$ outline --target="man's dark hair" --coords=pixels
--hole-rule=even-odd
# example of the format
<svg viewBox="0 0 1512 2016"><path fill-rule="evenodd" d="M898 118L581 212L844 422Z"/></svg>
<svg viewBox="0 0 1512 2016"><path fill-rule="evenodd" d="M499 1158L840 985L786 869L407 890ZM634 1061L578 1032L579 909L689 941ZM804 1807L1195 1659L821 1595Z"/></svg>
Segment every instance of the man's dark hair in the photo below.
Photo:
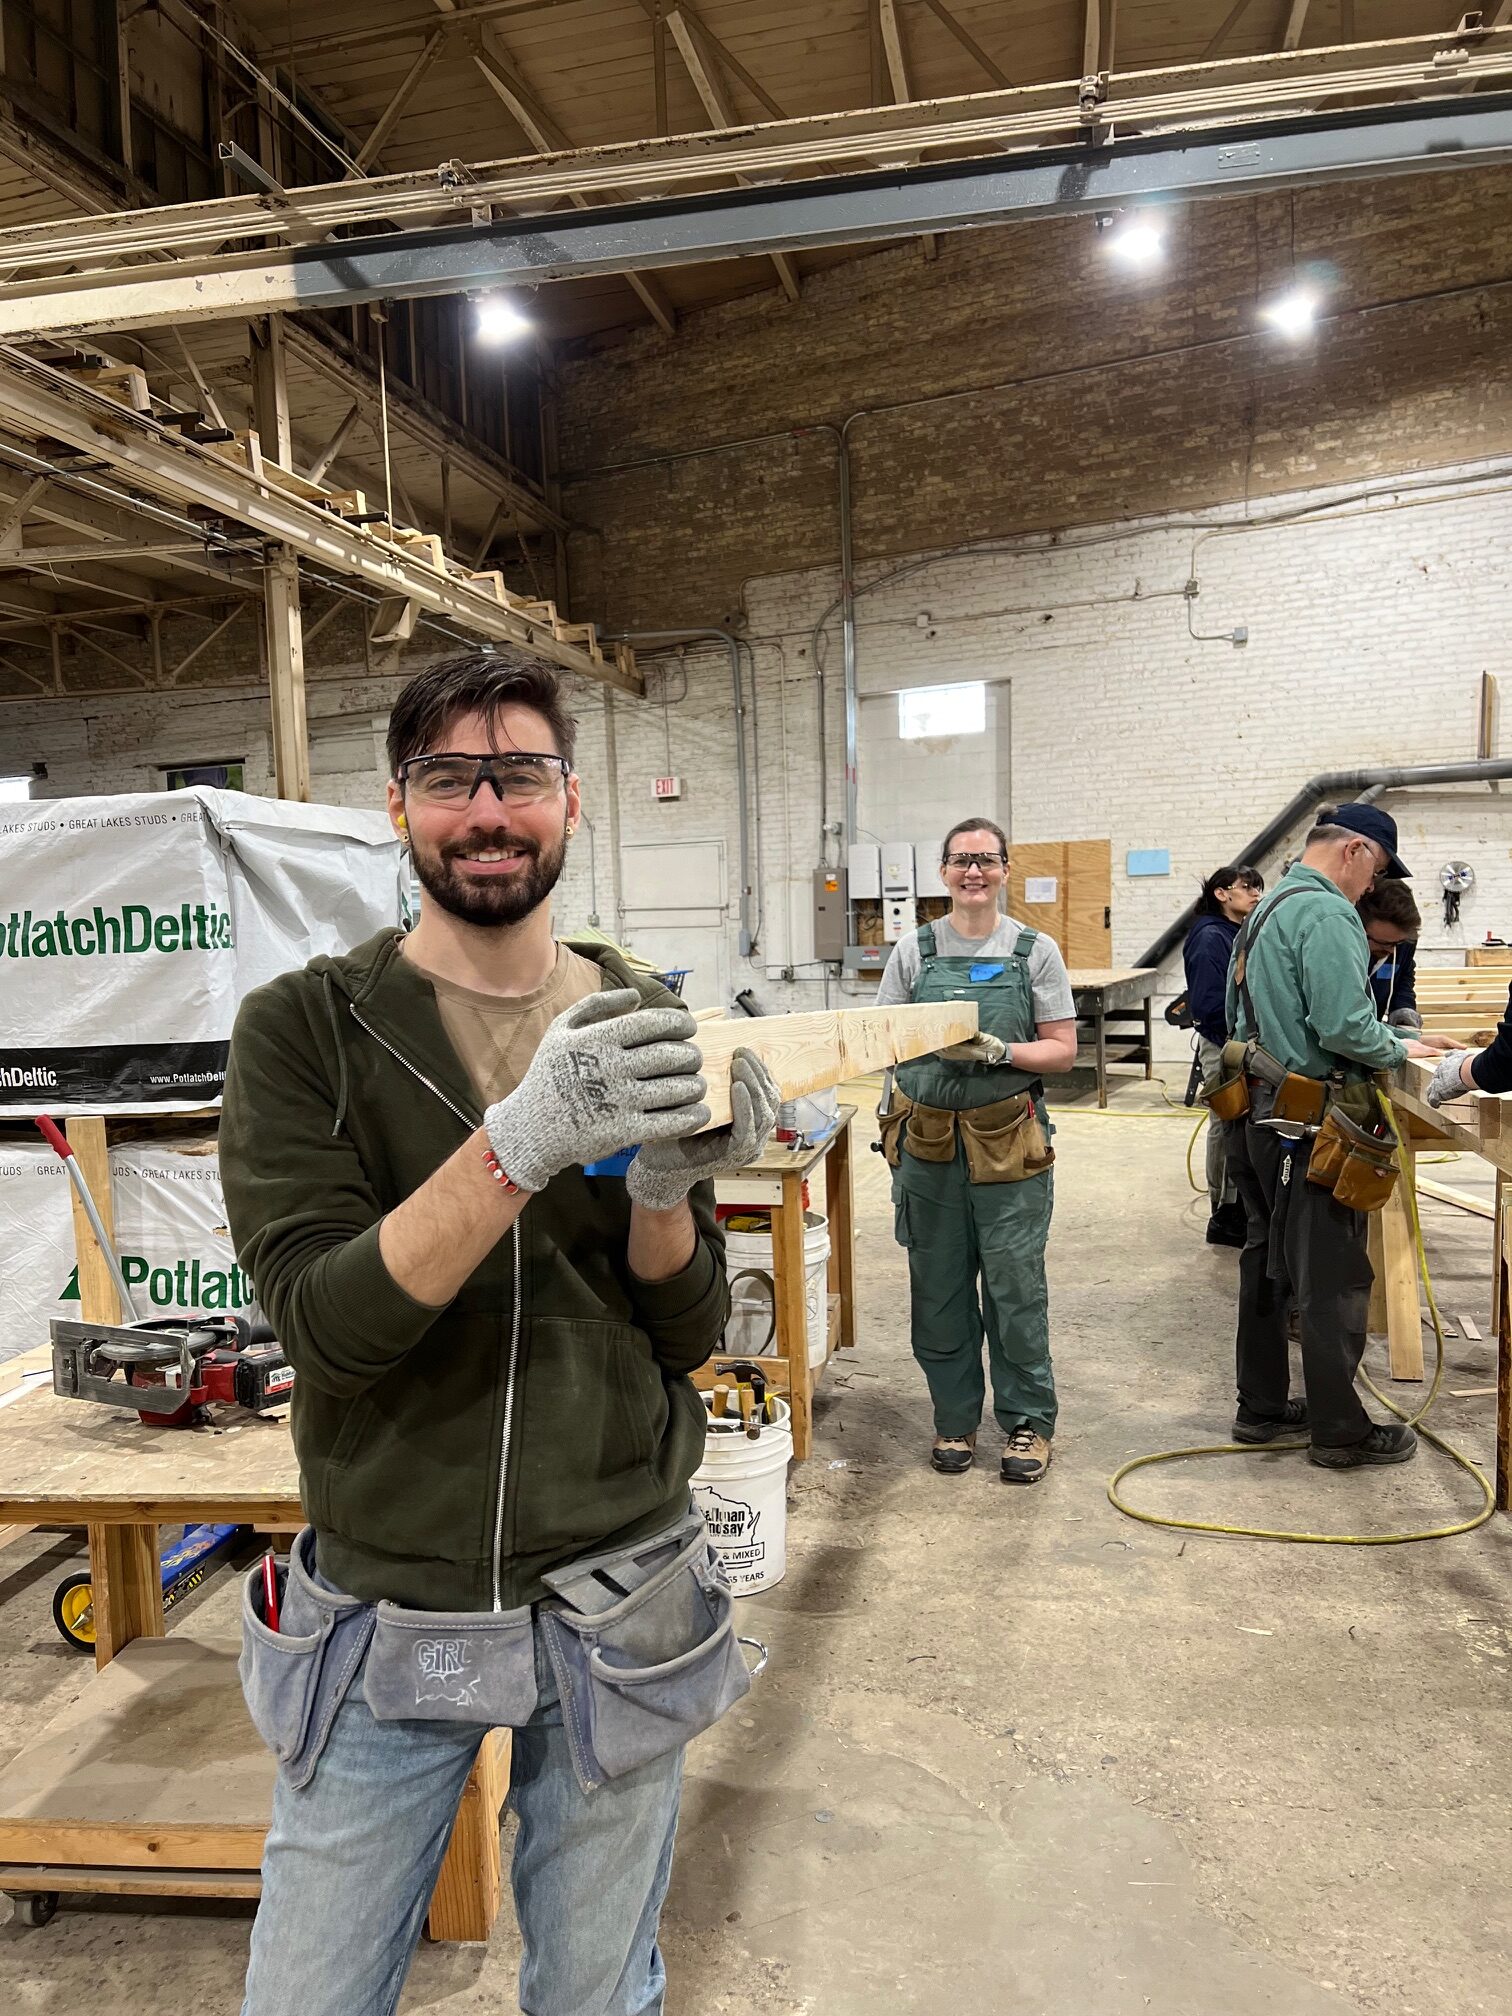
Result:
<svg viewBox="0 0 1512 2016"><path fill-rule="evenodd" d="M1009 851L1007 838L1000 826L990 819L975 817L961 820L949 830L942 843L941 860L942 866L951 849L951 842L960 834L967 831L987 831L995 836L1006 862Z"/></svg>
<svg viewBox="0 0 1512 2016"><path fill-rule="evenodd" d="M1219 889L1231 889L1236 886L1264 891L1265 885L1264 877L1256 868L1246 865L1228 865L1215 871L1204 880L1197 907L1197 915L1218 916L1223 915L1216 893Z"/></svg>
<svg viewBox="0 0 1512 2016"><path fill-rule="evenodd" d="M1363 924L1382 922L1401 930L1415 940L1421 929L1421 916L1412 893L1403 881L1390 879L1376 885L1362 896L1356 906Z"/></svg>
<svg viewBox="0 0 1512 2016"><path fill-rule="evenodd" d="M563 702L560 678L545 660L498 657L486 651L471 651L430 666L406 683L392 708L387 735L387 754L393 776L406 759L442 747L451 723L467 713L480 712L490 721L490 744L496 748L495 736L498 711L509 705L528 707L540 714L548 724L558 751L571 765L574 757L576 723Z"/></svg>

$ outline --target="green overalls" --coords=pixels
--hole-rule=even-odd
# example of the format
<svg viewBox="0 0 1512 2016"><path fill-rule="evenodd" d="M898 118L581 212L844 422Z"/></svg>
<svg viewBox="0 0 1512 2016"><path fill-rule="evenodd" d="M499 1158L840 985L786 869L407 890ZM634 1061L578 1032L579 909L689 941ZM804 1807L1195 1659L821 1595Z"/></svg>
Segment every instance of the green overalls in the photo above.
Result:
<svg viewBox="0 0 1512 2016"><path fill-rule="evenodd" d="M895 1233L909 1255L912 1348L929 1384L938 1436L968 1437L980 1424L985 1396L981 1341L986 1337L996 1420L1006 1434L1026 1422L1047 1439L1053 1434L1057 1407L1050 1356L1044 1256L1053 1206L1052 1170L1012 1183L971 1184L959 1131L953 1161L920 1161L903 1148L894 1177ZM932 925L918 930L921 969L911 999L916 1003L973 999L979 1004L979 1028L1009 1043L1032 1041L1037 1035L1028 962L1037 932L1023 928L1009 956L951 957L937 955ZM959 1113L1033 1089L1044 1121L1038 1078L1009 1066L954 1062L935 1054L896 1066L895 1082L910 1100Z"/></svg>

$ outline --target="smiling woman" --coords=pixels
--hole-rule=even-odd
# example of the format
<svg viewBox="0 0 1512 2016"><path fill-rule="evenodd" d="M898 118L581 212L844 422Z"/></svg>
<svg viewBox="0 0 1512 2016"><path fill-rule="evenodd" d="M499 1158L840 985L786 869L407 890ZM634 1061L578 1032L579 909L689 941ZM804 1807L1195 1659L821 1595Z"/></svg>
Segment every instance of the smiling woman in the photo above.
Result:
<svg viewBox="0 0 1512 2016"><path fill-rule="evenodd" d="M1009 856L1006 835L992 820L972 817L956 822L942 844L940 874L952 902L948 916L907 935L894 949L878 992L878 1004L975 1000L981 1034L970 1042L899 1066L885 1093L880 1116L887 1159L892 1168L897 1237L909 1254L912 1347L929 1383L936 1425L931 1465L943 1475L962 1475L971 1465L985 1398L983 1346L990 1362L995 1417L1006 1438L1000 1473L1004 1483L1033 1484L1048 1470L1057 1409L1050 1355L1044 1255L1053 1202L1052 1162L1041 1074L1068 1070L1075 1061L1075 1007L1064 962L1053 940L1001 912Z"/></svg>

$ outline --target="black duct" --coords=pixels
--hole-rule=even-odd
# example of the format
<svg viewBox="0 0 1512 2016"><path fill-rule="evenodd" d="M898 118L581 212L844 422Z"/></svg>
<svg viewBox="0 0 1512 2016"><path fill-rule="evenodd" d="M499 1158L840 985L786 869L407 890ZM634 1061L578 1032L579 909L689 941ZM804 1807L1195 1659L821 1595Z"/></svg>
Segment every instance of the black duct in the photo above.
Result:
<svg viewBox="0 0 1512 2016"><path fill-rule="evenodd" d="M1402 767L1380 767L1322 773L1309 780L1268 824L1240 849L1228 856L1233 862L1258 864L1292 830L1304 813L1326 804L1342 802L1362 792L1512 778L1512 759L1486 758L1461 762ZM1195 898L1134 962L1137 967L1157 968L1182 940L1198 908Z"/></svg>

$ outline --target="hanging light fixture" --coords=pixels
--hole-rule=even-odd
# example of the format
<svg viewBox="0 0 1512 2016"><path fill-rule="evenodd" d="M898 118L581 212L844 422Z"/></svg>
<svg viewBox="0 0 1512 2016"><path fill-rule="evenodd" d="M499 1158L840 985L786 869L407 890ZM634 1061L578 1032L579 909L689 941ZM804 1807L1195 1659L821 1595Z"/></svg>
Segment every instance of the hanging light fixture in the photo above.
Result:
<svg viewBox="0 0 1512 2016"><path fill-rule="evenodd" d="M478 296L475 305L475 333L479 341L492 345L512 342L531 332L535 326L506 295L488 293Z"/></svg>
<svg viewBox="0 0 1512 2016"><path fill-rule="evenodd" d="M1296 284L1262 308L1261 317L1279 334L1293 341L1299 340L1311 332L1315 324L1321 300L1316 290L1303 284Z"/></svg>

